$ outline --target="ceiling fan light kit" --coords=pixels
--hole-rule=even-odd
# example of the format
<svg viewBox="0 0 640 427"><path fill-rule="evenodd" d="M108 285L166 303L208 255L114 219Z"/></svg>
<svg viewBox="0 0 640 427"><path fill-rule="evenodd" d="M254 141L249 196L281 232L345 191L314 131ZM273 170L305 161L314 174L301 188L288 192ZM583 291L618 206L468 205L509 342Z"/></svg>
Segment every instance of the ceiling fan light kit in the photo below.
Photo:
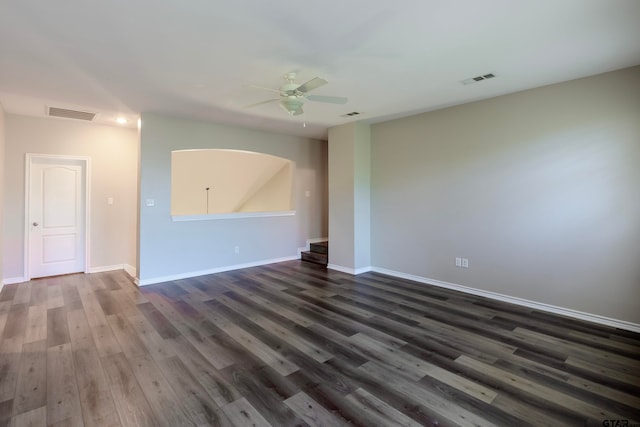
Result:
<svg viewBox="0 0 640 427"><path fill-rule="evenodd" d="M280 101L280 105L291 115L299 115L303 113L302 107L304 103L304 99L294 96L290 96Z"/></svg>
<svg viewBox="0 0 640 427"><path fill-rule="evenodd" d="M316 77L302 84L295 83L296 75L295 71L283 75L285 82L278 90L256 86L250 86L255 88L279 93L280 98L266 100L245 106L244 108L250 108L261 105L274 102L279 101L280 105L288 114L294 116L304 114L303 107L306 100L317 102L331 103L336 104L344 104L349 100L345 97L308 95L309 92L327 84L328 82L322 78Z"/></svg>

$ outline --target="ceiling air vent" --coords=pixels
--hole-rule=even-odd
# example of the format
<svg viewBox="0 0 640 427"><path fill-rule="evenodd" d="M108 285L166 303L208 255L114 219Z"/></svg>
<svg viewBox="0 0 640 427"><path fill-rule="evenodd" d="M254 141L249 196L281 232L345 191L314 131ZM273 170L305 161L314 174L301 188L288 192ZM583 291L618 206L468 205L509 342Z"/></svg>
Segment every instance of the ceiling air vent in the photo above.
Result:
<svg viewBox="0 0 640 427"><path fill-rule="evenodd" d="M496 77L494 73L489 73L487 74L481 75L469 78L461 81L462 84L466 85L486 80Z"/></svg>
<svg viewBox="0 0 640 427"><path fill-rule="evenodd" d="M354 112L356 111L352 112L342 115L341 117L350 117L355 116L361 114L360 112Z"/></svg>
<svg viewBox="0 0 640 427"><path fill-rule="evenodd" d="M48 115L54 117L58 117L74 119L89 121L91 121L96 117L96 113L75 110L53 107L48 107Z"/></svg>

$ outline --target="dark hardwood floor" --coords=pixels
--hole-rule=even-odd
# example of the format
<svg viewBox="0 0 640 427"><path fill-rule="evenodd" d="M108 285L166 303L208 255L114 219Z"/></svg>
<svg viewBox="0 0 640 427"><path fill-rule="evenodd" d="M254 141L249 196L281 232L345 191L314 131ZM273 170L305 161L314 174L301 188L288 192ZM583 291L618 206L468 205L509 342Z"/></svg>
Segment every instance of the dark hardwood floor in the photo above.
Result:
<svg viewBox="0 0 640 427"><path fill-rule="evenodd" d="M373 273L352 276L295 261L136 288L124 272L64 276L5 286L0 295L0 426L205 426L209 425L258 426L392 426L571 425L618 426L640 424L640 335Z"/></svg>

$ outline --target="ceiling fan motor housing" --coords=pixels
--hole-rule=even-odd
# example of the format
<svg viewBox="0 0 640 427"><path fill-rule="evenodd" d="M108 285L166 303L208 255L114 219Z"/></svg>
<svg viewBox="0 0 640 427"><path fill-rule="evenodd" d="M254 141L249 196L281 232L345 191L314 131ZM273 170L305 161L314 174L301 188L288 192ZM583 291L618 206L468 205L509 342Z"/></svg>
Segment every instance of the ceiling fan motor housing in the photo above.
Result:
<svg viewBox="0 0 640 427"><path fill-rule="evenodd" d="M280 89L282 93L291 94L296 92L296 89L301 85L296 83L291 82L285 83L287 84L282 85Z"/></svg>
<svg viewBox="0 0 640 427"><path fill-rule="evenodd" d="M299 110L303 106L304 102L304 98L295 96L289 96L281 100L281 105L291 114Z"/></svg>

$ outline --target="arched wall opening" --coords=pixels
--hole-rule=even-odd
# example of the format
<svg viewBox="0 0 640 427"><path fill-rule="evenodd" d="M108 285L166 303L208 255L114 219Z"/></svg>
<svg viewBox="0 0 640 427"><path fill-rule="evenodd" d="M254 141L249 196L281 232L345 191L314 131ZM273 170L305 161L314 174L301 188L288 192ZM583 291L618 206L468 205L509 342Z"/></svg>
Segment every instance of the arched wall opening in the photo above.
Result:
<svg viewBox="0 0 640 427"><path fill-rule="evenodd" d="M294 163L290 160L267 154L248 151L227 149L196 149L171 151L171 216L213 215L256 212L284 212L293 210L293 181Z"/></svg>

